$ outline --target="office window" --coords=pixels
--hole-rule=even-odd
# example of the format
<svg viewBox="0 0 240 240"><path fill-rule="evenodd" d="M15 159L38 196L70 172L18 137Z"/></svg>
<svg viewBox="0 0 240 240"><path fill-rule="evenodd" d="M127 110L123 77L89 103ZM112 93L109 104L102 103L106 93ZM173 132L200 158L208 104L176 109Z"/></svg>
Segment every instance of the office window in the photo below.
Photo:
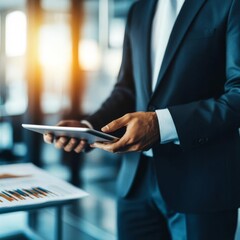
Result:
<svg viewBox="0 0 240 240"><path fill-rule="evenodd" d="M21 11L16 11L9 13L6 17L6 55L9 57L15 57L24 55L26 51L26 41L27 31L26 33L27 27L27 22L25 13Z"/></svg>
<svg viewBox="0 0 240 240"><path fill-rule="evenodd" d="M5 93L6 96L5 109L6 114L12 115L21 114L26 110L27 106L26 84L25 77L25 58L27 42L27 21L26 14L22 11L17 10L6 14L5 23L5 31L3 34L5 37L5 63L4 76L6 84Z"/></svg>
<svg viewBox="0 0 240 240"><path fill-rule="evenodd" d="M54 113L58 112L67 107L69 100L68 94L69 82L70 71L71 65L71 35L69 23L69 14L62 12L45 12L42 26L40 27L39 38L39 60L41 65L43 81L43 88L41 105L44 113Z"/></svg>

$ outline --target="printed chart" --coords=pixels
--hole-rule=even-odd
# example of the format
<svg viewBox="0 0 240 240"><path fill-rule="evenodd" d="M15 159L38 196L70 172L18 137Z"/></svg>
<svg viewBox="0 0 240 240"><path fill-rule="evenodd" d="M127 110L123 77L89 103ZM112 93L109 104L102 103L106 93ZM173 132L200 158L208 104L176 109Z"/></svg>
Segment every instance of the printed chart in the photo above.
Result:
<svg viewBox="0 0 240 240"><path fill-rule="evenodd" d="M21 206L38 204L55 201L60 201L78 199L89 195L86 192L62 180L52 176L46 172L37 167L32 164L14 164L12 165L6 165L0 166L0 209L6 207Z"/></svg>

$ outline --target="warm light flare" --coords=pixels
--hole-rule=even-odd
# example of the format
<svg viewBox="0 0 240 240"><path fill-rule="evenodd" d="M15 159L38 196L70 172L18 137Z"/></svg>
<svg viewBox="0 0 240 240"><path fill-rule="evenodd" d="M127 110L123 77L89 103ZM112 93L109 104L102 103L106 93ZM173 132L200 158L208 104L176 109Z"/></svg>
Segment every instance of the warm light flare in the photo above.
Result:
<svg viewBox="0 0 240 240"><path fill-rule="evenodd" d="M79 59L80 65L82 70L87 71L95 71L99 70L100 66L100 52L98 44L95 40L89 39L85 40L81 40L79 44Z"/></svg>

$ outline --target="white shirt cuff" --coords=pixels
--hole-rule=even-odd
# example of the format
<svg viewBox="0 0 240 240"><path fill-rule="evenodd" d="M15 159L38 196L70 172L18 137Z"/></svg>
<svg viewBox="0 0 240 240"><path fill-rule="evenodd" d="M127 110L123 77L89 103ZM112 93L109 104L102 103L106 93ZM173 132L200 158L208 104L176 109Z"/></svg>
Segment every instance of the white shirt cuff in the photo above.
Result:
<svg viewBox="0 0 240 240"><path fill-rule="evenodd" d="M178 136L175 125L173 121L172 117L168 109L161 109L155 111L157 115L159 125L161 140L161 142L159 143L164 144L169 142L173 142L178 145L180 144Z"/></svg>

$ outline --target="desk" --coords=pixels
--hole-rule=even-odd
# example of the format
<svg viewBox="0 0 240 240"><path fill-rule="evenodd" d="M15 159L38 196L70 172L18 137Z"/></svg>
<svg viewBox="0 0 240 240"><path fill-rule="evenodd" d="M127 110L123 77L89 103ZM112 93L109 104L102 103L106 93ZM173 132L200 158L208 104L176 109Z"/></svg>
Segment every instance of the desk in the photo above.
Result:
<svg viewBox="0 0 240 240"><path fill-rule="evenodd" d="M72 185L67 182L50 175L45 171L29 163L21 164L4 165L0 166L0 214L22 211L32 211L43 208L51 207L56 208L55 220L56 222L56 240L62 240L62 209L64 205L72 203L78 199L88 196L88 194L82 190Z"/></svg>
<svg viewBox="0 0 240 240"><path fill-rule="evenodd" d="M36 205L31 206L17 207L6 208L2 209L0 207L0 214L4 214L22 211L26 211L30 214L34 213L37 209L38 210L51 207L55 208L56 211L55 216L55 239L58 240L62 240L63 238L63 226L62 222L63 208L65 205L72 204L72 203L77 200L64 200L66 201L57 202L53 202ZM14 238L14 236L10 236L12 237L13 240Z"/></svg>

